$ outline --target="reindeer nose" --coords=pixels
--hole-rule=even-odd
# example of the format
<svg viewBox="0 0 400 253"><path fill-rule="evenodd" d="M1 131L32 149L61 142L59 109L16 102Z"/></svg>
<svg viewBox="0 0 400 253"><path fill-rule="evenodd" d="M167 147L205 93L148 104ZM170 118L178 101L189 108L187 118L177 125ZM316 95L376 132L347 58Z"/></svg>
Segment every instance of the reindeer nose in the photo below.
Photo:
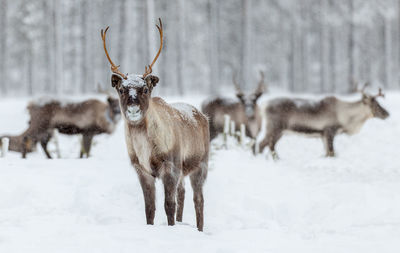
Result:
<svg viewBox="0 0 400 253"><path fill-rule="evenodd" d="M132 107L128 107L128 112L134 114L138 113L140 110L140 108L136 106Z"/></svg>
<svg viewBox="0 0 400 253"><path fill-rule="evenodd" d="M139 101L136 95L135 97L130 96L128 99L128 105L135 105L139 104Z"/></svg>

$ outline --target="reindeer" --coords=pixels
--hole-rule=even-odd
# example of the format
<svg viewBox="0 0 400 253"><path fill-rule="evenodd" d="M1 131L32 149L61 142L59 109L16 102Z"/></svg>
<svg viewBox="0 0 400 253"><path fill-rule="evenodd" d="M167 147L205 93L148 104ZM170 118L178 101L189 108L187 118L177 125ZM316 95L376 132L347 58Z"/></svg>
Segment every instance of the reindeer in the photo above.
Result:
<svg viewBox="0 0 400 253"><path fill-rule="evenodd" d="M233 76L233 80L236 90L236 96L238 101L227 98L219 97L204 101L202 105L202 112L207 115L209 119L210 139L213 140L219 133L223 132L224 122L224 116L225 114L229 115L231 120L235 122L236 131L240 129L240 124L244 124L246 127L246 135L254 139L256 138L261 128L262 118L261 120L260 110L257 104L257 101L265 91L264 80L264 73L260 70L261 77L256 90L251 94L247 96L242 92L239 85L236 80L235 76Z"/></svg>
<svg viewBox="0 0 400 253"><path fill-rule="evenodd" d="M8 138L9 139L9 143L8 150L11 151L22 153L23 151L23 141L26 131L18 135L4 135L0 137L0 140L4 138ZM26 153L30 153L35 151L36 149L36 145L38 141L39 140L34 140L32 139L26 143L26 145L25 149ZM0 146L1 148L1 144L0 142Z"/></svg>
<svg viewBox="0 0 400 253"><path fill-rule="evenodd" d="M176 221L182 221L185 191L184 186L184 177L189 175L193 191L193 197L196 214L197 227L199 231L203 231L203 210L204 202L202 188L207 176L209 151L209 132L207 118L193 106L186 104L169 104L159 97L151 97L152 90L160 80L157 76L151 75L153 66L161 53L163 42L163 30L160 18L157 26L160 36L160 47L151 64L145 67L145 71L143 75L122 74L111 60L106 47L106 35L108 28L101 32L105 54L111 66L112 73L111 84L118 92L121 110L125 123L125 136L128 152L132 165L136 169L144 197L146 218L147 224L154 224L155 206L155 179L160 177L163 182L165 197L164 206L167 217L168 225L175 225L176 204L175 199L177 198L177 206Z"/></svg>
<svg viewBox="0 0 400 253"><path fill-rule="evenodd" d="M383 119L387 118L389 114L377 101L377 97L385 97L380 88L377 95L372 96L364 92L365 87L361 90L362 96L361 100L353 102L343 101L335 97L327 97L319 101L314 102L309 100L302 99L278 98L270 101L266 109L267 127L267 133L260 145L260 152L268 145L274 159L279 159L275 150L275 146L277 142L282 136L285 131L291 131L304 134L317 136L323 139L326 151L326 156L331 157L335 156L333 141L336 135L340 133L351 135L358 133L361 128L368 119L373 117Z"/></svg>
<svg viewBox="0 0 400 253"><path fill-rule="evenodd" d="M51 156L47 149L47 145L52 136L53 130L57 129L60 133L70 135L82 134L83 138L80 156L81 159L85 154L89 158L92 140L95 135L105 133L112 134L120 118L120 111L118 99L113 98L109 96L106 103L95 99L91 99L77 103L65 103L55 100L51 100L44 103L31 102L28 106L28 110L30 115L30 121L29 126L23 135L22 146L22 157L26 159L26 155L29 151L28 144L40 142L47 158L51 159Z"/></svg>

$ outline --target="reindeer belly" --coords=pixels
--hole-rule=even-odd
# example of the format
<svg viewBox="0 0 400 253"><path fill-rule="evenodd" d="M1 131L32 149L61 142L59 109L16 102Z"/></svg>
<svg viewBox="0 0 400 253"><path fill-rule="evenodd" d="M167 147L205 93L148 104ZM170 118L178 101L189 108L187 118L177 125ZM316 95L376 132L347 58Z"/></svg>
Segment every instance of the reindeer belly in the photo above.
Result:
<svg viewBox="0 0 400 253"><path fill-rule="evenodd" d="M323 131L323 130L331 125L336 125L333 119L324 115L314 115L301 114L297 115L293 115L289 118L288 123L288 129L290 129L294 131L306 133L313 133Z"/></svg>
<svg viewBox="0 0 400 253"><path fill-rule="evenodd" d="M318 129L314 129L307 126L295 125L284 131L286 135L287 134L298 134L303 135L307 137L321 137L323 131Z"/></svg>

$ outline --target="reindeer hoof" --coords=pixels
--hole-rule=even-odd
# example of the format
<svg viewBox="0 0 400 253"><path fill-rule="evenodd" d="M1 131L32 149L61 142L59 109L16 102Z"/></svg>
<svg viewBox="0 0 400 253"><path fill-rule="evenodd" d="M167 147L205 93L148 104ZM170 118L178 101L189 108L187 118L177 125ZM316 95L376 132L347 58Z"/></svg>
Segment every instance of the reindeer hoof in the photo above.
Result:
<svg viewBox="0 0 400 253"><path fill-rule="evenodd" d="M278 155L274 150L273 152L271 152L272 157L274 161L276 161L280 160L280 159Z"/></svg>
<svg viewBox="0 0 400 253"><path fill-rule="evenodd" d="M328 152L326 156L327 157L335 157L335 153L333 152Z"/></svg>

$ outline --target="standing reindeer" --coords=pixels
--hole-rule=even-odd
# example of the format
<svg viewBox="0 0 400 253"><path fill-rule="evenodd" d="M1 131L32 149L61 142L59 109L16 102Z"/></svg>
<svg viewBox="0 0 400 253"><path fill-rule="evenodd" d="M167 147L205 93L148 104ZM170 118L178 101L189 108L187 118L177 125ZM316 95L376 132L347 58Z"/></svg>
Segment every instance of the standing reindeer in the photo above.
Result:
<svg viewBox="0 0 400 253"><path fill-rule="evenodd" d="M160 18L156 26L160 34L160 47L158 52L151 64L145 67L145 73L141 75L124 75L112 61L107 51L106 44L106 34L109 27L101 31L104 49L112 71L111 84L118 92L120 105L125 124L125 137L129 156L132 164L137 172L144 196L146 217L147 224L154 224L155 206L155 178L161 178L164 185L165 200L164 206L169 226L175 224L176 198L178 207L176 217L176 221L182 221L185 191L184 186L184 177L189 175L193 189L197 226L199 231L203 231L203 207L204 203L202 189L207 175L209 151L209 132L207 118L202 113L192 106L187 104L168 104L158 97L151 97L152 91L160 79L151 74L153 66L162 50L163 40L163 30Z"/></svg>
<svg viewBox="0 0 400 253"><path fill-rule="evenodd" d="M275 149L276 142L282 137L284 131L291 131L308 135L315 135L322 138L324 142L326 151L326 156L331 157L335 156L333 141L336 135L340 133L345 133L351 135L358 133L361 128L368 119L374 117L382 119L386 119L390 114L377 102L377 97L385 97L380 88L377 95L372 96L364 92L365 87L361 90L362 96L361 100L354 102L348 102L340 100L335 97L327 97L319 101L314 102L309 100L301 99L279 98L270 101L266 109L267 125L267 133L265 138L260 144L260 152L268 145L274 159L278 158Z"/></svg>
<svg viewBox="0 0 400 253"><path fill-rule="evenodd" d="M60 133L70 135L82 134L83 138L80 155L81 159L85 153L88 158L90 152L92 140L95 135L104 133L111 134L114 130L120 118L120 110L118 100L108 96L107 103L94 99L91 99L77 103L63 103L54 99L43 103L31 102L28 107L30 118L29 128L25 131L23 135L21 151L24 159L29 151L29 143L35 143L40 142L46 155L50 160L51 156L47 149L47 145L52 136L53 130L57 129Z"/></svg>
<svg viewBox="0 0 400 253"><path fill-rule="evenodd" d="M219 97L204 101L202 105L202 112L209 117L210 139L213 140L218 134L223 132L224 124L224 116L225 114L229 115L231 120L235 122L235 127L238 132L241 123L246 126L246 135L254 139L256 138L261 128L262 118L261 120L260 110L257 104L257 101L264 92L265 88L264 83L264 76L263 72L260 72L261 76L257 89L251 94L246 96L239 87L235 77L232 78L236 89L236 96L238 101L227 98Z"/></svg>

